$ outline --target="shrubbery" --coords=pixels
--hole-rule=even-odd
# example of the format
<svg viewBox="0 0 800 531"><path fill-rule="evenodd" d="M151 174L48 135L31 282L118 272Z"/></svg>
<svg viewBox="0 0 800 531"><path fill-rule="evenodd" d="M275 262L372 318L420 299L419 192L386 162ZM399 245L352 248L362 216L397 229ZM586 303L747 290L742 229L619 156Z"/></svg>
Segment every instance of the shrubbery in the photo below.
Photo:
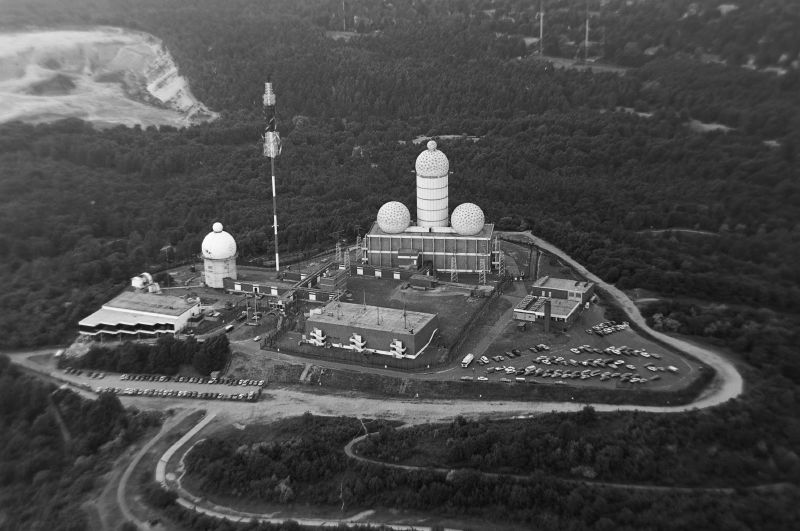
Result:
<svg viewBox="0 0 800 531"><path fill-rule="evenodd" d="M226 365L230 356L229 338L223 333L208 338L201 342L193 338L179 340L171 336L164 336L158 339L155 345L127 342L113 348L94 346L81 358L61 360L61 364L79 368L84 368L123 373L136 373L172 375L177 373L181 365L192 365L201 375L208 375L211 371L222 370Z"/></svg>

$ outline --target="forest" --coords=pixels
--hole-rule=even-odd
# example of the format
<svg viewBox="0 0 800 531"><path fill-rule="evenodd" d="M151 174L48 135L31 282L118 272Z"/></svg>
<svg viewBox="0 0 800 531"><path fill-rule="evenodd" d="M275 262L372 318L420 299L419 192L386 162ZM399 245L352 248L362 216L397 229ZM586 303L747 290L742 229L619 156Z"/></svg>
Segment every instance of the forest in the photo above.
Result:
<svg viewBox="0 0 800 531"><path fill-rule="evenodd" d="M599 490L589 484L565 482L551 476L548 470L538 470L526 481L484 476L474 470L455 471L446 475L436 472L410 472L347 461L342 448L349 439L364 432L358 420L320 418L307 415L287 421L305 428L279 440L232 440L226 437L210 437L194 447L186 459L189 483L212 495L241 497L247 500L337 506L349 512L367 508L384 507L412 510L434 511L439 516L519 524L530 528L615 530L620 529L685 529L687 525L703 529L786 529L793 518L791 490L778 490L767 498L744 489L731 494L665 492L641 490ZM459 443L447 444L446 440L487 426L458 419L451 426L442 428L437 443L455 448ZM601 422L589 411L584 411L576 422L586 423ZM283 433L285 427L263 426L264 433ZM514 442L509 441L508 452L519 451L520 432ZM573 425L571 429L559 429L558 433L575 432L584 426ZM391 432L390 426L376 426L377 431ZM552 423L574 421L553 416ZM654 448L648 454L651 460L658 461ZM508 423L506 434L513 432L515 427ZM519 461L520 452L515 454L514 461ZM506 471L503 465L494 471ZM557 457L566 461L568 455Z"/></svg>
<svg viewBox="0 0 800 531"><path fill-rule="evenodd" d="M69 390L63 390L24 373L11 363L7 356L0 354L0 507L14 510L0 510L0 526L4 529L52 529L81 531L87 529L88 521L80 506L94 490L103 487L97 479L109 470L114 459L148 428L160 424L159 414L125 411L117 398L109 394L102 394L95 400L87 400Z"/></svg>
<svg viewBox="0 0 800 531"><path fill-rule="evenodd" d="M208 376L210 372L222 370L226 365L231 354L228 337L222 333L198 342L193 336L181 341L171 336L160 337L155 344L125 342L110 348L96 345L92 346L86 354L79 358L61 359L60 365L80 369L85 368L118 373L175 375L182 365L190 365L201 375Z"/></svg>

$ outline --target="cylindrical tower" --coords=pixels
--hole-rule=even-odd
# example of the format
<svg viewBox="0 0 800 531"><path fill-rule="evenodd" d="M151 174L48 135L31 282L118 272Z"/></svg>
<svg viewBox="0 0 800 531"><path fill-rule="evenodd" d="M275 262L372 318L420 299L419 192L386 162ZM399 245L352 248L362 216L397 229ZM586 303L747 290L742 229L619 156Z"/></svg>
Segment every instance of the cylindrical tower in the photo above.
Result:
<svg viewBox="0 0 800 531"><path fill-rule="evenodd" d="M447 227L449 210L448 199L448 184L449 162L446 156L438 150L436 142L432 140L427 143L427 150L422 152L417 158L415 163L417 190L417 225L423 227Z"/></svg>

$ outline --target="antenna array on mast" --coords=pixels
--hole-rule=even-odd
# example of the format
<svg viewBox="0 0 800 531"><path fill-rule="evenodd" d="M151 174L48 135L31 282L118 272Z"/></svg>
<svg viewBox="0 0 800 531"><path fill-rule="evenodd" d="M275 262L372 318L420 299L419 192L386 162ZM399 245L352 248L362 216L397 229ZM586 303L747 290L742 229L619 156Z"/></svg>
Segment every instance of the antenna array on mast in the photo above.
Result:
<svg viewBox="0 0 800 531"><path fill-rule="evenodd" d="M271 82L266 82L263 97L263 110L266 123L266 130L264 136L263 155L270 159L273 208L273 221L275 244L275 265L276 271L280 271L279 261L278 238L277 208L276 191L275 164L275 158L281 153L281 142L279 133L276 130L276 99Z"/></svg>

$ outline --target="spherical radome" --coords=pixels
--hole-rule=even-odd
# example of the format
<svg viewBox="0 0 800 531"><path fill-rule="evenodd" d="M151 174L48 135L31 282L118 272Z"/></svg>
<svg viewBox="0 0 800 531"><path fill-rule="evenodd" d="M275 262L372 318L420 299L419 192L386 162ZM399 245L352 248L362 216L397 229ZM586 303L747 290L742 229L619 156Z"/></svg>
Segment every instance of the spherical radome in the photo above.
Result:
<svg viewBox="0 0 800 531"><path fill-rule="evenodd" d="M407 207L402 203L395 201L391 201L384 204L379 210L377 216L377 221L380 229L384 232L390 234L402 233L410 224L410 213Z"/></svg>
<svg viewBox="0 0 800 531"><path fill-rule="evenodd" d="M483 229L485 222L485 217L483 212L480 207L472 203L464 203L454 209L451 216L451 226L459 235L474 235L478 233Z"/></svg>
<svg viewBox="0 0 800 531"><path fill-rule="evenodd" d="M202 254L205 259L228 259L234 257L237 251L237 246L235 240L228 232L224 231L221 223L217 222L212 225L212 232L206 235L201 245Z"/></svg>
<svg viewBox="0 0 800 531"><path fill-rule="evenodd" d="M427 149L418 155L415 165L416 172L419 176L426 177L441 177L449 174L449 161L445 154L437 149L436 141L430 140L427 145Z"/></svg>

